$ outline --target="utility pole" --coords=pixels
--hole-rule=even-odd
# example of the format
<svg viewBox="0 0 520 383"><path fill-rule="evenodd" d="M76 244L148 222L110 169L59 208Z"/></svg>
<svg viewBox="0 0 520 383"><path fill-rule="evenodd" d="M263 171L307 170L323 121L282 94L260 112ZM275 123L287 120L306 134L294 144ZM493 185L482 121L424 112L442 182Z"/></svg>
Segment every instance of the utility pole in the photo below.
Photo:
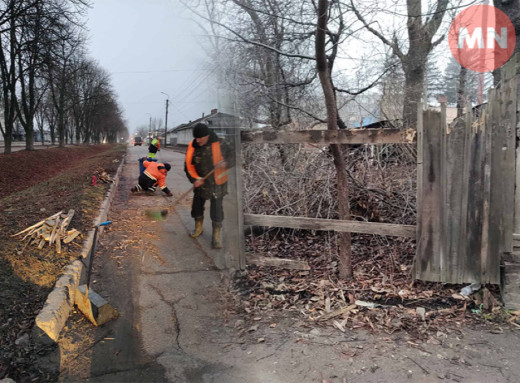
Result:
<svg viewBox="0 0 520 383"><path fill-rule="evenodd" d="M151 134L151 130L152 118L150 114L149 121L149 137Z"/></svg>
<svg viewBox="0 0 520 383"><path fill-rule="evenodd" d="M165 133L164 147L168 146L167 145L167 131L168 113L169 100L169 96L167 93L163 92L160 92L163 94L167 96L166 102L165 115L165 120L164 135Z"/></svg>

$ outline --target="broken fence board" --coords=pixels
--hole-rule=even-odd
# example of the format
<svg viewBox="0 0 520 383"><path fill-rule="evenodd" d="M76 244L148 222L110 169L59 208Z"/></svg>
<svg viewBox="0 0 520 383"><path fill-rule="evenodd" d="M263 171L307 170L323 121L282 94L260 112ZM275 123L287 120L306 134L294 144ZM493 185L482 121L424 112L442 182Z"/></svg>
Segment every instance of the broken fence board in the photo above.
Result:
<svg viewBox="0 0 520 383"><path fill-rule="evenodd" d="M244 214L244 224L255 226L280 227L300 229L345 232L371 234L392 236L411 237L415 237L416 233L416 227L412 225L403 225L371 222L351 221L345 221L325 219L298 217L274 216L268 215Z"/></svg>
<svg viewBox="0 0 520 383"><path fill-rule="evenodd" d="M246 263L251 265L262 266L277 267L286 269L297 270L302 270L307 271L311 269L308 262L299 260L287 259L278 258L270 257L246 257Z"/></svg>

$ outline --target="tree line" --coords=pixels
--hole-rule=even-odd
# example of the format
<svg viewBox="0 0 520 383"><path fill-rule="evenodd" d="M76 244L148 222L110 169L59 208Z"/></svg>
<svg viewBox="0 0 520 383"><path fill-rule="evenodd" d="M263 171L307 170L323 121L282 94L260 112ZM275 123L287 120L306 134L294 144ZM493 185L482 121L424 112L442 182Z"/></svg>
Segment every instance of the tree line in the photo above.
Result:
<svg viewBox="0 0 520 383"><path fill-rule="evenodd" d="M62 147L68 143L87 143L116 142L118 135L128 135L122 114L112 87L109 74L87 54L84 17L89 5L88 0L0 0L0 128L5 144L5 153L10 153L14 132L21 126L25 135L26 150L33 150L36 132L43 143L47 131L51 142Z"/></svg>

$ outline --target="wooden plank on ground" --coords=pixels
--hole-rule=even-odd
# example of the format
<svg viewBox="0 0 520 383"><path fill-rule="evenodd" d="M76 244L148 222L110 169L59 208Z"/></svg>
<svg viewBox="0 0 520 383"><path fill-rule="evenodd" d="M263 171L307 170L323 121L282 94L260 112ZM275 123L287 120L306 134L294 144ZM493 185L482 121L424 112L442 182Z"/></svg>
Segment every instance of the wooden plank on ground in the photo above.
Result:
<svg viewBox="0 0 520 383"><path fill-rule="evenodd" d="M300 260L287 259L271 257L247 257L246 260L247 264L261 266L266 266L275 267L294 270L302 270L307 271L311 269L308 262Z"/></svg>
<svg viewBox="0 0 520 383"><path fill-rule="evenodd" d="M45 219L45 220L39 222L21 231L15 234L11 235L13 237L21 234L32 229L37 227L43 223L48 219L54 218L55 217L62 213L62 210L54 215Z"/></svg>
<svg viewBox="0 0 520 383"><path fill-rule="evenodd" d="M416 233L416 227L412 225L403 225L371 222L351 221L346 221L323 219L300 217L293 217L266 215L244 214L244 225L275 227L281 227L297 229L332 231L371 234L393 236L410 237L414 237Z"/></svg>
<svg viewBox="0 0 520 383"><path fill-rule="evenodd" d="M324 145L333 144L389 144L410 143L415 142L415 132L412 130L392 129L347 129L343 130L317 130L295 131L287 131L267 130L259 132L253 132L245 131L241 132L241 138L242 142L251 143L289 144L304 143Z"/></svg>
<svg viewBox="0 0 520 383"><path fill-rule="evenodd" d="M67 244L68 243L75 239L80 233L78 230L74 229L70 231L69 230L66 237L64 238L63 243Z"/></svg>

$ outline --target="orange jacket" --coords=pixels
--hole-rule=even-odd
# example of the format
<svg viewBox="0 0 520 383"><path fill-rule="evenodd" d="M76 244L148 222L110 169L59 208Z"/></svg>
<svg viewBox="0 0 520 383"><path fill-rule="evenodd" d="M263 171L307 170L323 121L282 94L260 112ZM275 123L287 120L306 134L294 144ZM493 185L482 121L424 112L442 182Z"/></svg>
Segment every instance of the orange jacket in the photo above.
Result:
<svg viewBox="0 0 520 383"><path fill-rule="evenodd" d="M164 167L164 164L156 162L150 161L143 161L143 166L147 169L143 172L150 178L157 181L158 186L162 189L166 189L165 178L166 180L167 171ZM160 170L159 167L163 167Z"/></svg>
<svg viewBox="0 0 520 383"><path fill-rule="evenodd" d="M202 178L197 172L194 164L193 163L193 157L195 150L193 144L193 140L189 144L186 154L185 162L187 170L192 178L195 179ZM214 142L210 143L212 151L212 157L214 166L221 161L225 160L222 155L220 143L217 141ZM216 185L221 185L227 182L228 178L227 169L216 169L214 173L215 181Z"/></svg>

